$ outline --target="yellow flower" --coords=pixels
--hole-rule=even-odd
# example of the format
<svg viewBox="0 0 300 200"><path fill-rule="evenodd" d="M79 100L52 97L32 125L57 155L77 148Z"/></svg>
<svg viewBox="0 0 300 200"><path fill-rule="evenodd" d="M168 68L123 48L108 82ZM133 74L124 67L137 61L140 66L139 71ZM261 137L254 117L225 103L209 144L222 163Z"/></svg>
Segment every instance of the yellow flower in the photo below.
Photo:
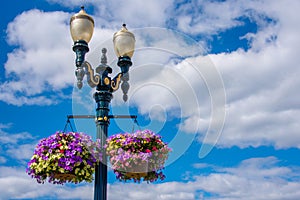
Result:
<svg viewBox="0 0 300 200"><path fill-rule="evenodd" d="M36 164L38 163L31 163L30 167L31 165L31 169L32 168L38 165Z"/></svg>

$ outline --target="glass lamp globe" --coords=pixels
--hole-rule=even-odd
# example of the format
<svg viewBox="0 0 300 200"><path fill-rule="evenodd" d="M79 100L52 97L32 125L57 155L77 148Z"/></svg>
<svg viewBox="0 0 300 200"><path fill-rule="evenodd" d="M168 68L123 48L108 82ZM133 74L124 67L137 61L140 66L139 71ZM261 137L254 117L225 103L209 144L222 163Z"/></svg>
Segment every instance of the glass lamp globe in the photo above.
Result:
<svg viewBox="0 0 300 200"><path fill-rule="evenodd" d="M70 22L70 28L71 36L74 42L82 40L86 42L87 44L91 39L93 34L94 28L94 21L92 17L86 13L83 6L82 6L80 11L71 17Z"/></svg>
<svg viewBox="0 0 300 200"><path fill-rule="evenodd" d="M113 38L114 48L115 52L118 57L125 57L127 56L131 58L133 56L135 45L135 38L134 34L128 31L125 24L124 23L122 29L114 34Z"/></svg>

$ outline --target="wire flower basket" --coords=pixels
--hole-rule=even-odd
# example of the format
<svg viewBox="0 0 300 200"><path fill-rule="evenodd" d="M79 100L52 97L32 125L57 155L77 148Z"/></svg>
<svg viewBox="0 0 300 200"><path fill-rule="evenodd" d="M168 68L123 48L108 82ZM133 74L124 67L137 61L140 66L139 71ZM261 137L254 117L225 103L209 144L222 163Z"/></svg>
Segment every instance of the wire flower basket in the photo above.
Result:
<svg viewBox="0 0 300 200"><path fill-rule="evenodd" d="M164 180L165 176L162 171L164 168L165 163L171 150L162 140L160 135L156 134L150 130L145 130L141 131L137 131L133 134L129 133L122 133L113 135L107 139L105 147L107 155L109 156L109 160L113 169L117 179L121 181L133 180L135 182L142 182L140 181L153 182L159 180Z"/></svg>
<svg viewBox="0 0 300 200"><path fill-rule="evenodd" d="M102 160L102 150L99 139L95 143L91 138L91 137L83 133L73 132L66 133L60 132L56 132L56 133L47 138L42 139L37 145L34 151L34 153L31 159L28 163L27 172L32 178L36 179L38 183L44 183L47 179L49 183L58 184L63 184L67 182L77 183L85 181L88 182L92 182L96 164Z"/></svg>

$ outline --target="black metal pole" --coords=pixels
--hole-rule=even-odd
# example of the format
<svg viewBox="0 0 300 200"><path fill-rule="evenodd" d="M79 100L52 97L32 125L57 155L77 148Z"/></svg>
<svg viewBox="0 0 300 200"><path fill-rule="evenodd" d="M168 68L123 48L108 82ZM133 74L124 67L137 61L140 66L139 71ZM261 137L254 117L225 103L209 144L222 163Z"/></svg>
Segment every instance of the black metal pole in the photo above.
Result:
<svg viewBox="0 0 300 200"><path fill-rule="evenodd" d="M128 97L127 98L127 93L129 88L129 84L128 82L129 78L128 71L130 66L132 65L131 58L127 56L121 56L118 61L118 65L121 69L121 72L112 79L108 76L112 72L112 68L107 65L107 59L106 54L107 50L104 48L102 49L101 64L97 67L95 71L90 64L86 61L84 61L84 55L88 50L87 46L85 41L77 41L73 47L73 51L76 52L76 64L77 68L75 72L77 79L77 86L81 90L83 77L87 75L88 84L92 87L96 87L96 91L94 97L96 104L96 124L97 132L96 138L101 140L101 145L104 146L108 134L109 118L136 118L136 116L128 116L122 115L118 116L108 115L109 111L109 105L111 101L112 97L112 92L118 90L121 80L122 82L121 88L123 92L123 100L126 101ZM102 152L102 161L96 166L95 173L94 200L107 200L107 161L106 152ZM94 115L81 115L75 116L71 115L67 118L92 118ZM80 48L83 46L87 48Z"/></svg>
<svg viewBox="0 0 300 200"><path fill-rule="evenodd" d="M96 119L97 135L97 139L101 139L101 143L103 146L105 142L108 134L109 118L108 114L109 112L109 104L111 100L112 96L112 94L109 90L108 88L100 88L94 95L94 96L96 103ZM95 175L94 196L94 200L106 200L107 198L107 158L105 152L103 152L102 163L101 161L97 167L96 165Z"/></svg>

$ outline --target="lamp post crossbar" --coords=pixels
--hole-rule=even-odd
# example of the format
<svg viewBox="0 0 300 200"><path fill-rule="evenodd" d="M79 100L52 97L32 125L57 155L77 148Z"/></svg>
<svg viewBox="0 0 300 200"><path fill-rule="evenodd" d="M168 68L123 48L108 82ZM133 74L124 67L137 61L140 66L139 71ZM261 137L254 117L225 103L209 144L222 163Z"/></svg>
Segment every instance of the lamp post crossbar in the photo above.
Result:
<svg viewBox="0 0 300 200"><path fill-rule="evenodd" d="M108 118L111 119L136 119L137 117L137 115L108 115ZM67 115L67 118L70 119L92 119L97 117L94 115Z"/></svg>

